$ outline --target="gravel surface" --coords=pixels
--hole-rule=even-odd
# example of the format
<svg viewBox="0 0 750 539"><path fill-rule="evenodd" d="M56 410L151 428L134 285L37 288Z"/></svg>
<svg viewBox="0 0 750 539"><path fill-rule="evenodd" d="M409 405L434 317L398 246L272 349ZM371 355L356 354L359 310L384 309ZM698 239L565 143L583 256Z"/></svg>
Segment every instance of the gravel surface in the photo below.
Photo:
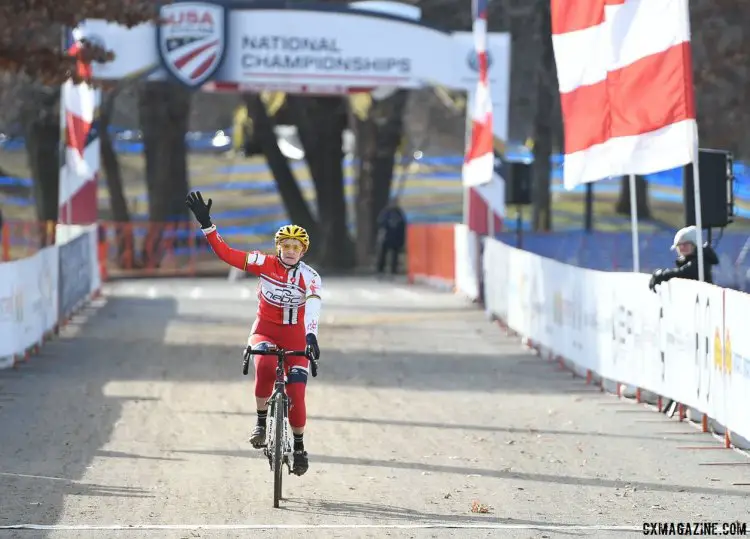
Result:
<svg viewBox="0 0 750 539"><path fill-rule="evenodd" d="M105 295L35 357L13 370L0 371L0 527L32 523L49 529L0 529L0 537L106 538L273 537L491 537L638 537L643 521L750 521L750 459L689 425L604 393L528 352L488 321L482 312L456 296L425 288L358 278L328 278L320 339L323 355L320 374L308 384L308 425L305 439L311 466L305 477L285 476L285 497L279 509L272 508L272 477L266 460L245 441L255 420L251 376L241 375L241 351L256 308L253 280L141 280L109 284ZM131 529L91 530L84 526L136 527ZM171 525L174 529L137 529L155 525ZM260 529L240 529L241 525L265 526ZM438 524L427 530L412 526Z"/></svg>

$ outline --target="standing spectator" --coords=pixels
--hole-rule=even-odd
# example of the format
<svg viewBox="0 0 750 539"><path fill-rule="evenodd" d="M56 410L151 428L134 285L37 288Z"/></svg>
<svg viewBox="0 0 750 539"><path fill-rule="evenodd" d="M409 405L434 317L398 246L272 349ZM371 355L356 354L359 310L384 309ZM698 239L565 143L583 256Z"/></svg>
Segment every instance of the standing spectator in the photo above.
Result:
<svg viewBox="0 0 750 539"><path fill-rule="evenodd" d="M406 218L396 199L392 198L377 218L379 252L378 257L377 268L378 274L383 274L385 269L386 257L390 252L391 260L391 274L396 275L398 268L398 260L400 252L404 247L406 235Z"/></svg>
<svg viewBox="0 0 750 539"><path fill-rule="evenodd" d="M648 287L654 292L656 286L673 278L678 278L694 280L699 280L697 241L697 229L694 225L680 229L676 234L671 249L677 251L679 255L676 261L676 268L664 269L659 269L654 272ZM707 242L703 244L704 279L706 283L713 284L712 266L720 264L717 254Z"/></svg>

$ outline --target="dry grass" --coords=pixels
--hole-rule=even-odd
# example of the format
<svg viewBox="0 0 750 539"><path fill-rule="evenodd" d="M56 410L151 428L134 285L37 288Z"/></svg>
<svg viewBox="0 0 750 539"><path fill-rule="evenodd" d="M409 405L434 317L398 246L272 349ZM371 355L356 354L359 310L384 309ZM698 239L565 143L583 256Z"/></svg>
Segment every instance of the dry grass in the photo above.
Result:
<svg viewBox="0 0 750 539"><path fill-rule="evenodd" d="M226 154L192 154L188 156L191 186L203 188L214 201L214 208L221 212L240 212L250 207L273 207L279 210L256 216L241 216L220 219L223 226L245 226L283 219L286 215L275 188L260 185L273 179L259 156L247 159ZM462 208L462 191L457 181L440 180L429 176L430 170L459 172L456 168L421 166L415 170L421 177L407 179L406 187L415 189L403 197L403 204L408 210L422 214L427 218L452 217L460 219ZM144 214L147 210L147 201L145 196L144 159L140 154L120 154L120 158L126 197L132 214ZM584 225L584 200L580 194L554 193L553 198L553 229L581 229ZM614 210L616 195L607 193L597 193L594 202L594 226L597 231L617 231L630 230L629 218L616 214ZM651 207L657 222L640 224L641 230L645 232L667 227L672 229L682 227L683 209L681 204L661 201L652 196ZM0 168L10 175L21 177L30 177L25 152L0 152ZM34 218L32 206L2 205L6 219L30 220ZM295 177L302 183L305 198L314 204L315 194L308 181L310 177L307 167L301 166L294 170ZM104 220L110 219L109 196L106 186L99 189L100 216ZM4 196L31 197L29 188L0 188L0 204ZM254 172L219 173L220 169L231 166L241 167L252 164L261 170ZM741 218L731 226L731 230L750 229L750 221ZM210 189L213 184L236 183L238 188ZM508 208L508 220L516 220L515 208ZM256 237L249 235L237 238L250 242L257 241ZM346 186L347 195L354 195L353 185ZM247 182L257 183L256 188L248 189ZM528 219L532 210L526 207L524 214ZM349 166L346 175L354 173Z"/></svg>

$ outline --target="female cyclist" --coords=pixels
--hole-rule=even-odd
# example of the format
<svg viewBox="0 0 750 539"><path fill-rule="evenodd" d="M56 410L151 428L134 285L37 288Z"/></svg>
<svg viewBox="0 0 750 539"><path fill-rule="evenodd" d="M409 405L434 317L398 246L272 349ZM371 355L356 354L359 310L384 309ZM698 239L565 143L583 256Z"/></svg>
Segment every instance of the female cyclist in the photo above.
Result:
<svg viewBox="0 0 750 539"><path fill-rule="evenodd" d="M303 228L293 224L282 226L275 234L275 256L256 251L244 252L231 248L223 241L210 217L211 199L205 204L200 191L188 194L186 203L194 215L215 254L229 265L259 277L258 288L258 306L255 319L248 340L248 346L270 345L290 350L306 350L309 356L316 360L321 356L317 340L321 305L321 278L313 268L301 261L310 244L309 236ZM306 419L305 392L310 361L305 357L289 356L287 366L287 393L290 399L289 421L292 428L294 439L292 472L300 476L308 470L308 460L303 441ZM265 444L267 410L267 401L273 390L277 357L273 356L254 356L257 422L250 436L250 442L257 449Z"/></svg>

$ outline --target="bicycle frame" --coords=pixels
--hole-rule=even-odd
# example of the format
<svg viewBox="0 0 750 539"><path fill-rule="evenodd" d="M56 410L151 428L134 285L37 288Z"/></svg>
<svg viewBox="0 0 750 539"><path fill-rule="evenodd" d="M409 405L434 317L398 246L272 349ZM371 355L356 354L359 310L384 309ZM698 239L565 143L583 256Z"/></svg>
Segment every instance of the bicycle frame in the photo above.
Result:
<svg viewBox="0 0 750 539"><path fill-rule="evenodd" d="M289 474L293 473L290 458L293 451L290 432L291 428L288 419L291 400L286 391L285 361L288 356L304 356L310 359L314 377L317 375L317 362L309 357L305 351L288 351L280 348L262 349L255 349L247 347L243 365L243 374L247 374L249 367L249 360L252 355L277 355L276 379L273 392L266 402L268 406L268 415L266 433L266 442L263 452L268 459L270 468L274 475L274 507L278 507L281 496L282 476L281 470L285 463Z"/></svg>
<svg viewBox="0 0 750 539"><path fill-rule="evenodd" d="M275 467L274 458L276 423L280 418L282 422L281 442L282 447L281 453L282 459L280 466L287 465L288 473L292 473L289 458L292 453L292 448L288 415L291 403L291 399L285 391L286 379L284 365L287 355L305 355L304 352L300 354L287 353L282 348L276 352L277 357L276 378L273 392L266 402L268 406L268 425L266 433L266 446L263 452L269 460L269 465L272 471ZM280 416L275 414L277 406L281 406L282 412Z"/></svg>

